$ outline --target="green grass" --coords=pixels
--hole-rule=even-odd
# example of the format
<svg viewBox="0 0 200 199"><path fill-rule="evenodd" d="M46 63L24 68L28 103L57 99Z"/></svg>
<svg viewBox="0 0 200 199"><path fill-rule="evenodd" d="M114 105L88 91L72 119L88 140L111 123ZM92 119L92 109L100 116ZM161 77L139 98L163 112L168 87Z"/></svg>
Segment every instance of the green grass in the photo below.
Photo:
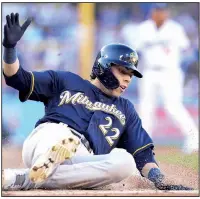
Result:
<svg viewBox="0 0 200 199"><path fill-rule="evenodd" d="M198 172L198 154L184 155L180 153L170 153L172 154L168 153L170 154L165 154L159 155L161 154L156 155L156 159L161 162L173 164L177 165L181 165L185 167L190 168Z"/></svg>

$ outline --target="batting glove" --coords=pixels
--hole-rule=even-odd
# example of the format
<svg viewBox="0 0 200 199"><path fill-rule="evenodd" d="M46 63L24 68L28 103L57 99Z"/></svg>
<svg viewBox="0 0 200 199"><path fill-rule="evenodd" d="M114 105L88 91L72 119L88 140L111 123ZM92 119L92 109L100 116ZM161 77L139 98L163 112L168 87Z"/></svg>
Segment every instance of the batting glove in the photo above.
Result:
<svg viewBox="0 0 200 199"><path fill-rule="evenodd" d="M169 184L159 183L155 183L155 187L160 190L195 190L193 188L181 185L175 185Z"/></svg>
<svg viewBox="0 0 200 199"><path fill-rule="evenodd" d="M159 168L153 168L149 171L148 178L149 180L153 182L156 188L160 190L193 190L193 188L184 186L182 185L177 185L172 183L174 182L170 182L170 180L165 178L165 177L161 172Z"/></svg>
<svg viewBox="0 0 200 199"><path fill-rule="evenodd" d="M27 28L30 24L31 22L31 18L29 18L26 20L22 26L20 26L19 21L19 15L17 12L14 16L14 13L11 13L10 17L8 14L6 17L6 24L4 26L4 33L3 46L7 48L14 48L19 40L20 40Z"/></svg>

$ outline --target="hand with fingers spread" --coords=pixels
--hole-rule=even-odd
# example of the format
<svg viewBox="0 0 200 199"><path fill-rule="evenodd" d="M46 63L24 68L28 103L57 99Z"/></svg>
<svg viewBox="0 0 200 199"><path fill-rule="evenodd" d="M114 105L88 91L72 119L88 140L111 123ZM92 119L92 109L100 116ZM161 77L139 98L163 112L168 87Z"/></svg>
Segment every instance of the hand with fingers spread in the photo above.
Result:
<svg viewBox="0 0 200 199"><path fill-rule="evenodd" d="M31 18L28 18L24 23L22 26L20 26L19 21L19 15L20 14L16 13L17 14L11 13L11 15L7 15L6 18L6 25L4 25L4 33L3 46L7 48L11 48L15 47L17 43L21 38L29 25L30 25L31 21Z"/></svg>

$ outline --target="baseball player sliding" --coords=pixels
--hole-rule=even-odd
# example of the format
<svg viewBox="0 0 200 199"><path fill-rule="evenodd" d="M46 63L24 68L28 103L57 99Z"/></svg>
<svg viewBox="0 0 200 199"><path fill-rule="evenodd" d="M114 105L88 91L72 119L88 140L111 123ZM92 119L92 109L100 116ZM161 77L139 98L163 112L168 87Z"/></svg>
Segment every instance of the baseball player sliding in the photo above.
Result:
<svg viewBox="0 0 200 199"><path fill-rule="evenodd" d="M194 122L182 103L183 89L183 73L180 67L180 57L183 50L189 48L189 41L181 25L174 21L168 18L169 14L166 3L156 3L151 10L151 18L141 23L139 27L137 40L134 40L134 47L141 53L142 61L144 65L144 69L143 73L145 77L139 84L140 98L140 102L139 111L140 115L143 120L143 125L148 133L152 134L153 126L155 119L154 119L157 95L160 94L163 100L164 107L183 133L185 140L181 150L186 153L191 153L198 150L198 130Z"/></svg>
<svg viewBox="0 0 200 199"><path fill-rule="evenodd" d="M136 51L125 45L119 44L112 44L104 46L100 51L94 64L91 75L91 81L85 80L75 74L64 71L27 72L19 62L16 51L16 45L32 21L29 17L21 27L19 23L19 14L12 14L6 16L7 23L4 27L4 35L3 44L4 48L3 59L3 73L5 78L6 84L18 90L20 101L33 100L42 102L45 107L45 116L37 122L35 128L30 134L23 144L22 157L27 169L5 169L3 172L3 190L24 190L40 188L53 189L60 188L94 188L118 182L135 173L138 169L140 174L154 183L156 188L163 190L191 190L191 188L180 185L172 185L164 176L155 160L153 150L154 147L153 142L141 125L141 121L136 112L131 102L121 97L120 96L128 86L134 76L141 78L142 76L137 68L138 62L138 56ZM123 149L112 150L117 147Z"/></svg>

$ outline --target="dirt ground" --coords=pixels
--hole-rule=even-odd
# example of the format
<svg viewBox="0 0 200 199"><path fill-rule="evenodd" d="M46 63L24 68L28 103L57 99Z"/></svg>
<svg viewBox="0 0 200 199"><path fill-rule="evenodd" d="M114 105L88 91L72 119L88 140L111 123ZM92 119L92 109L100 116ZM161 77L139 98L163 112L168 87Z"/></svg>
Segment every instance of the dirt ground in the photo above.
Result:
<svg viewBox="0 0 200 199"><path fill-rule="evenodd" d="M198 172L194 171L194 170L177 165L172 165L160 162L158 162L160 167L164 174L165 174L177 184L181 184L192 187L196 190L192 191L161 191L155 190L153 184L141 177L137 177L133 176L118 183L107 186L97 190L50 190L52 191L46 190L41 190L19 191L12 191L2 192L2 196L198 196L199 194L198 176ZM2 169L7 168L23 168L23 164L21 158L21 148L16 148L4 147L2 151ZM166 153L169 151L165 148L156 149L156 153ZM177 149L173 149L175 153ZM171 152L173 152L170 148Z"/></svg>

